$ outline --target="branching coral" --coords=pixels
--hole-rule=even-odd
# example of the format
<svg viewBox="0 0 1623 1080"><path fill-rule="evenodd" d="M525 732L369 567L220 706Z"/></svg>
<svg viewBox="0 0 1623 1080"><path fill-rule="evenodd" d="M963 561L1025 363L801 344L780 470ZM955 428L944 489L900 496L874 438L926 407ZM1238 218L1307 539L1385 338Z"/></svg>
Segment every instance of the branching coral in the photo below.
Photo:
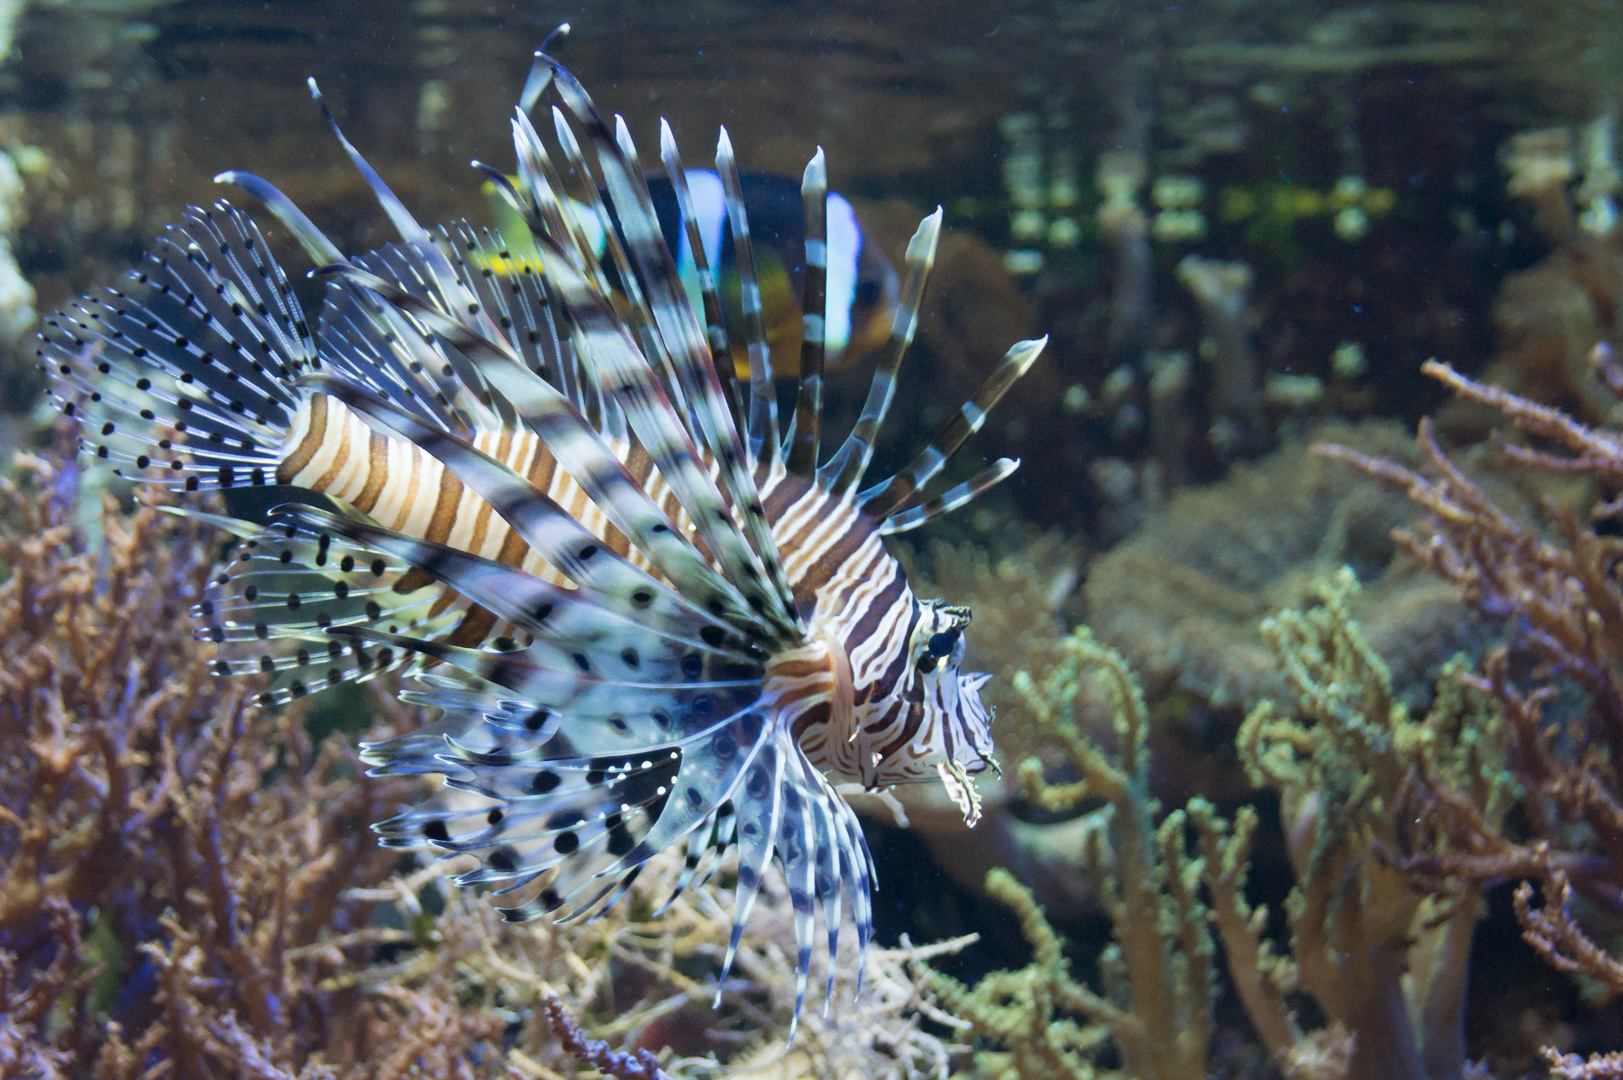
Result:
<svg viewBox="0 0 1623 1080"><path fill-rule="evenodd" d="M1240 753L1253 782L1279 791L1287 846L1298 882L1286 904L1293 959L1276 956L1263 936L1268 916L1244 903L1245 874L1256 814L1243 809L1231 834L1205 805L1192 804L1191 814L1199 826L1216 922L1235 984L1258 1032L1278 1062L1290 1061L1303 1037L1285 997L1303 991L1352 1039L1346 1077L1460 1077L1465 1065L1463 1020L1466 966L1480 899L1476 889L1453 881L1417 882L1379 856L1394 849L1409 807L1404 797L1414 777L1421 775L1490 822L1500 819L1511 795L1500 770L1499 725L1490 699L1446 673L1431 711L1418 721L1394 698L1387 667L1369 647L1348 610L1357 579L1345 569L1320 585L1318 608L1282 613L1263 624L1295 695L1299 719L1282 718L1268 702L1251 711L1239 736Z"/></svg>
<svg viewBox="0 0 1623 1080"><path fill-rule="evenodd" d="M483 899L450 887L443 862L417 867L378 847L367 826L416 796L409 781L367 779L346 735L314 745L299 714L246 709L250 688L209 674L209 648L192 641L186 610L199 596L216 552L198 525L144 507L128 518L106 503L103 547L88 549L74 522L75 471L19 457L16 479L0 482L0 721L0 1073L46 1076L322 1078L572 1076L581 1062L628 1062L653 1076L647 1051L704 1055L683 1063L682 1075L703 1075L770 1047L779 1060L793 1002L795 938L788 890L770 881L756 908L765 931L741 949L719 1013L708 1009L728 934L731 898L718 882L679 900L657 921L649 913L669 896L682 868L680 853L649 867L632 894L610 914L584 926L505 925ZM803 1016L792 1076L945 1074L952 1046L923 1027L927 1016L948 1030L963 1023L937 1008L904 969L909 950L873 950L867 959L870 984L859 1007L850 1004L856 965L846 949L831 1017ZM421 719L382 696L379 738ZM557 1008L579 1016L578 1039L559 1040ZM963 946L961 940L924 950L926 956Z"/></svg>
<svg viewBox="0 0 1623 1080"><path fill-rule="evenodd" d="M1396 535L1435 574L1459 587L1467 600L1490 614L1514 617L1519 628L1512 650L1490 660L1478 685L1498 701L1510 726L1509 767L1521 786L1521 807L1533 833L1528 843L1514 842L1492 826L1456 812L1452 832L1461 837L1465 856L1438 860L1411 859L1411 867L1488 882L1519 876L1566 875L1575 891L1612 910L1623 908L1623 790L1615 764L1623 759L1623 586L1616 575L1623 543L1589 526L1572 507L1551 506L1549 535L1525 525L1495 505L1441 450L1424 421L1418 434L1427 459L1420 472L1334 446L1323 450L1403 489L1430 513L1421 526ZM1435 361L1426 370L1468 399L1496 409L1531 435L1567 452L1563 454L1497 441L1506 459L1546 475L1587 477L1613 492L1623 483L1623 440L1614 432L1585 426L1560 411L1460 375ZM1564 682L1581 690L1584 699L1564 724L1544 717ZM1623 391L1623 374L1599 349L1592 355L1596 373L1615 395ZM1533 660L1531 688L1518 686L1516 658ZM1591 518L1602 521L1620 509L1616 502L1595 506ZM1424 795L1445 808L1450 801L1427 791Z"/></svg>
<svg viewBox="0 0 1623 1080"><path fill-rule="evenodd" d="M1142 691L1120 654L1099 644L1084 627L1063 641L1062 659L1036 679L1021 671L1015 686L1039 725L1059 740L1080 781L1049 786L1035 758L1022 765L1021 778L1032 801L1048 810L1062 810L1099 797L1106 805L1091 814L1092 840L1086 852L1116 940L1099 960L1105 988L1098 992L1072 979L1059 941L1028 892L1003 872L988 876L988 891L1015 909L1036 956L1022 971L996 973L970 991L937 974L935 982L947 1004L975 1023L977 1030L1003 1048L980 1057L981 1074L1000 1077L1090 1077L1096 1074L1099 1052L1110 1042L1121 1056L1122 1074L1144 1080L1162 1080L1205 1075L1215 981L1206 907L1198 896L1201 862L1185 853L1185 814L1175 811L1156 825L1158 805L1148 792L1148 716ZM1118 754L1108 754L1078 731L1074 706L1090 671L1104 683L1114 707Z"/></svg>
<svg viewBox="0 0 1623 1080"><path fill-rule="evenodd" d="M1534 909L1531 904L1533 887L1524 881L1518 887L1514 897L1516 912L1527 939L1545 960L1560 970L1593 978L1614 992L1623 991L1623 966L1590 941L1570 912L1571 886L1566 874L1558 870L1550 873L1543 890L1544 904L1543 909Z"/></svg>
<svg viewBox="0 0 1623 1080"><path fill-rule="evenodd" d="M1507 763L1520 788L1520 807L1527 835L1513 837L1431 785L1418 785L1414 800L1457 844L1442 855L1408 851L1402 864L1415 871L1485 883L1520 877L1543 878L1544 907L1533 908L1531 885L1519 885L1515 907L1527 941L1555 967L1595 978L1603 987L1623 988L1622 967L1593 941L1569 910L1574 891L1603 909L1623 910L1623 786L1617 767L1623 753L1623 586L1618 576L1623 544L1600 528L1623 507L1616 499L1593 506L1587 523L1573 505L1550 505L1547 531L1528 526L1502 510L1444 454L1424 421L1418 435L1426 460L1420 472L1333 446L1324 451L1402 488L1430 514L1421 526L1398 536L1437 576L1458 586L1468 601L1493 614L1513 617L1518 630L1511 647L1492 657L1477 687L1500 703L1509 729ZM1425 368L1468 401L1491 408L1549 449L1495 439L1503 457L1540 477L1588 479L1603 496L1623 487L1623 440L1615 431L1586 425L1557 409L1461 375L1433 361ZM1591 373L1615 400L1623 397L1623 371L1599 345L1589 354ZM1564 1059L1550 1054L1558 1075L1609 1076L1616 1061ZM1563 686L1581 690L1581 701L1563 700Z"/></svg>
<svg viewBox="0 0 1623 1080"><path fill-rule="evenodd" d="M1623 1053L1616 1052L1592 1055L1587 1060L1574 1055L1563 1055L1554 1050L1546 1048L1544 1054L1550 1065L1551 1076L1559 1080L1617 1080L1623 1076Z"/></svg>

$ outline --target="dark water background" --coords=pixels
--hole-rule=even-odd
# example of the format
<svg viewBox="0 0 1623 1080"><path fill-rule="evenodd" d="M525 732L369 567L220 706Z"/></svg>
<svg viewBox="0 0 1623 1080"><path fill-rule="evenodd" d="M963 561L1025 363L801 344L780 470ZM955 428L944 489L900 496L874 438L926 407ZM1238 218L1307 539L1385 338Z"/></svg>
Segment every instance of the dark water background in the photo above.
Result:
<svg viewBox="0 0 1623 1080"><path fill-rule="evenodd" d="M1092 219L1098 156L1138 134L1151 171L1202 178L1212 227L1202 242L1156 247L1158 346L1190 348L1199 318L1173 271L1187 251L1251 262L1258 351L1271 371L1323 376L1339 342L1361 342L1372 370L1360 410L1413 419L1440 399L1415 373L1420 360L1438 354L1469 366L1492 347L1488 303L1501 276L1535 259L1540 249L1515 231L1495 153L1509 131L1555 120L1579 122L1603 111L1618 68L1619 17L1614 6L1492 3L1437 5L1027 3L493 4L432 0L332 4L286 0L268 3L66 3L31 7L18 26L16 59L0 73L7 139L44 148L60 172L13 245L43 312L117 272L185 205L226 195L209 178L228 167L258 172L284 188L342 247L362 249L386 239L385 223L311 104L303 80L314 75L345 130L424 222L486 213L468 160L510 161L506 120L534 48L562 21L574 29L558 50L606 108L624 113L650 160L659 116L670 119L690 165L707 162L719 124L727 125L745 168L796 175L815 145L826 147L833 187L865 202L872 230L896 251L919 215L943 203L948 223L998 256L1010 243L1000 120L1028 112L1041 121L1045 155L1070 155L1083 242L1050 258L1042 274L988 292L995 258L937 292L903 394L928 425L956 404L934 391L969 386L1016 336L1053 334L1047 358L986 432L986 452L1020 454L1029 464L1013 493L1036 520L1086 531L1100 526L1085 467L1101 452L1141 454L1143 438L1122 447L1112 416L1059 410L1066 391L1081 386L1094 398L1121 360L1106 340L1113 271ZM1337 242L1324 219L1275 232L1221 222L1211 205L1226 185L1268 197L1293 185L1325 193L1349 172L1394 196L1394 208L1356 245ZM25 409L35 387L20 349L5 389L12 410Z"/></svg>

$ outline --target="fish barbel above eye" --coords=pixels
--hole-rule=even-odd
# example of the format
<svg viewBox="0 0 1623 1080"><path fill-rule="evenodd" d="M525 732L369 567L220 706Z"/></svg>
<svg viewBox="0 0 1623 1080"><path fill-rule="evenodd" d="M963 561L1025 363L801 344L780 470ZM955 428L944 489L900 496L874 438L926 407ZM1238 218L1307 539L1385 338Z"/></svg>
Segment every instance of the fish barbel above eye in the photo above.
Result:
<svg viewBox="0 0 1623 1080"><path fill-rule="evenodd" d="M425 803L376 826L386 845L472 854L480 864L457 881L490 886L509 920L598 912L622 898L647 860L673 846L688 853L678 894L738 849L732 955L769 862L780 863L794 908L800 1004L809 970L815 909L824 909L831 958L848 909L861 947L871 939L871 860L856 819L829 779L849 775L871 786L939 779L973 816L973 775L991 761L982 676L959 673L968 610L916 599L884 540L962 505L1015 470L1007 458L936 496L923 493L1010 385L1034 363L1047 339L1019 343L906 469L863 486L937 248L941 210L924 219L911 243L870 390L854 428L825 455L821 428L831 225L822 150L804 171L803 324L793 418L780 419L745 196L725 130L715 160L740 288L740 326L723 318L687 175L667 126L659 147L701 293L692 305L625 122L607 120L568 70L539 52L512 124L516 163L509 171L479 165L533 240L534 259L501 274L502 238L464 223L423 228L316 102L400 238L375 251L346 256L272 183L246 172L225 172L299 242L328 288L319 320L309 321L253 219L224 202L189 210L120 287L85 298L43 323L39 357L61 409L79 421L82 450L135 480L189 493L291 485L307 498L273 509L266 524L212 517L243 539L196 609L199 636L217 643L216 672L260 677L267 706L396 669L413 676L402 698L440 710L427 727L362 749L375 774L443 774L447 784ZM558 175L586 175L588 147L604 188L576 194L606 230L606 261L558 188ZM545 95L555 102L541 133L528 108Z"/></svg>

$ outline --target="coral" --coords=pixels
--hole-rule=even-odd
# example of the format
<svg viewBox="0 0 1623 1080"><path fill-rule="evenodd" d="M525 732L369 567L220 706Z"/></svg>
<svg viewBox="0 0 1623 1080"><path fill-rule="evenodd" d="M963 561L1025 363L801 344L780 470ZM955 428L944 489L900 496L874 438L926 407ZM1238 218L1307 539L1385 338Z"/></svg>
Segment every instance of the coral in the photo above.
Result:
<svg viewBox="0 0 1623 1080"><path fill-rule="evenodd" d="M658 1059L643 1047L630 1054L614 1050L608 1043L589 1038L556 995L543 1000L541 1009L554 1035L565 1050L579 1060L593 1066L606 1075L616 1077L620 1080L669 1080L668 1076L659 1066Z"/></svg>
<svg viewBox="0 0 1623 1080"><path fill-rule="evenodd" d="M1615 229L1616 213L1613 197L1619 183L1612 145L1613 116L1607 115L1586 126L1581 134L1582 155L1575 155L1571 130L1564 127L1519 134L1510 139L1501 155L1509 172L1507 192L1532 204L1540 233L1553 247L1540 263L1505 278L1492 310L1501 337L1497 353L1482 374L1483 380L1565 411L1587 422L1616 421L1619 405L1587 359L1597 344L1606 349L1619 335L1619 299L1623 297L1623 235ZM1439 424L1452 435L1477 437L1497 419L1493 410L1468 400L1456 399L1438 414ZM1580 171L1575 156L1583 157L1582 183L1573 188Z"/></svg>
<svg viewBox="0 0 1623 1080"><path fill-rule="evenodd" d="M1588 938L1570 912L1571 884L1564 871L1552 870L1544 886L1544 908L1536 910L1531 907L1532 886L1524 881L1519 885L1514 897L1517 917L1529 942L1544 959L1557 969L1586 976L1615 992L1623 990L1623 965L1609 957Z"/></svg>
<svg viewBox="0 0 1623 1080"><path fill-rule="evenodd" d="M1516 892L1516 913L1526 939L1553 967L1587 976L1604 988L1623 989L1623 967L1600 946L1570 909L1574 892L1606 912L1623 907L1623 790L1616 764L1623 749L1623 590L1615 571L1623 549L1609 522L1623 504L1598 500L1623 485L1623 442L1615 431L1586 425L1560 410L1463 376L1434 361L1425 370L1471 401L1494 410L1539 443L1531 447L1496 438L1501 457L1537 477L1590 480L1577 502L1549 500L1542 523L1528 524L1504 510L1441 451L1427 422L1419 427L1425 465L1417 471L1335 446L1323 451L1403 489L1429 513L1420 525L1397 536L1434 574L1460 588L1467 601L1487 612L1512 618L1517 630L1509 645L1491 656L1474 688L1497 702L1507 723L1506 766L1518 789L1520 827L1514 834L1423 775L1408 798L1420 842L1440 834L1450 839L1448 850L1419 850L1414 837L1401 837L1397 865L1419 875L1483 884L1518 878L1542 878L1544 906L1533 908L1531 886L1524 880ZM1623 395L1623 371L1598 347L1590 354L1594 376L1615 396ZM1604 1059L1592 1074L1576 1059L1562 1059L1557 1075L1609 1075Z"/></svg>
<svg viewBox="0 0 1623 1080"><path fill-rule="evenodd" d="M127 517L105 502L102 547L89 548L75 525L76 470L22 455L0 489L0 686L0 1072L47 1076L460 1077L574 1075L573 1052L601 1067L621 1060L652 1069L645 1051L685 1055L681 1075L697 1075L782 1044L793 1009L795 940L788 890L770 880L756 908L766 932L743 947L717 1013L708 1010L728 935L731 895L716 881L650 918L682 873L680 853L648 867L635 890L608 915L582 926L503 924L491 906L442 880L457 859L419 866L377 846L367 827L418 795L411 781L366 778L346 732L316 744L301 713L247 709L253 687L211 676L209 647L192 640L186 613L209 575L217 546L199 525L146 506ZM802 1017L794 1076L945 1074L951 1045L920 1026L927 1016L948 1031L963 1024L933 1005L904 969L912 950L872 950L866 960L872 989L853 1007L854 957L842 958L831 1015ZM383 694L374 739L421 721ZM555 1034L559 1007L580 1019L568 1041ZM934 956L967 944L961 939L921 951Z"/></svg>
<svg viewBox="0 0 1623 1080"><path fill-rule="evenodd" d="M1612 908L1623 900L1623 798L1613 763L1623 758L1623 690L1617 664L1623 657L1623 592L1613 571L1623 545L1584 522L1575 506L1555 504L1549 510L1551 534L1526 526L1507 513L1444 454L1424 420L1418 432L1426 463L1419 472L1336 445L1322 450L1402 489L1430 513L1419 526L1396 536L1435 575L1459 588L1468 602L1489 613L1514 616L1519 628L1510 648L1491 658L1478 685L1498 701L1511 728L1509 766L1522 788L1520 802L1535 835L1529 843L1514 843L1489 824L1455 812L1451 831L1470 836L1467 852L1433 864L1416 861L1415 867L1485 881L1564 870L1576 891ZM1566 451L1563 455L1499 441L1499 450L1508 461L1555 477L1585 476L1615 491L1623 479L1623 442L1611 431L1585 426L1562 412L1460 375L1448 366L1432 362L1425 369L1469 399L1494 408L1526 432ZM1585 702L1566 724L1552 724L1543 716L1563 681L1581 688ZM1597 374L1605 384L1623 391L1623 374L1598 350L1594 355ZM1516 657L1533 660L1533 687L1518 687ZM1615 502L1593 507L1590 518L1599 523L1618 510Z"/></svg>
<svg viewBox="0 0 1623 1080"><path fill-rule="evenodd" d="M1090 813L1091 839L1085 851L1116 940L1100 959L1104 991L1096 991L1072 978L1060 943L1030 894L1003 871L988 875L987 890L1016 911L1035 958L1021 971L994 973L970 991L938 973L932 981L945 1003L1003 1049L977 1055L977 1072L989 1077L1093 1077L1099 1069L1099 1054L1109 1042L1119 1055L1123 1074L1145 1080L1164 1080L1205 1075L1215 983L1207 909L1198 895L1200 863L1185 852L1186 815L1174 811L1157 824L1158 804L1148 793L1148 714L1140 686L1120 654L1099 644L1084 627L1064 640L1061 660L1037 679L1021 671L1015 686L1040 727L1060 741L1080 781L1048 785L1040 762L1029 758L1020 771L1029 798L1046 810L1072 809L1087 799L1104 799L1105 806ZM1074 704L1089 672L1099 677L1113 703L1118 753L1109 755L1078 731Z"/></svg>
<svg viewBox="0 0 1623 1080"><path fill-rule="evenodd" d="M1093 1060L1109 1037L1109 1027L1103 1023L1078 1022L1077 1016L1092 1017L1115 1012L1107 1002L1071 977L1061 937L1053 930L1030 891L1005 870L995 869L988 874L985 887L989 895L1014 911L1034 955L1031 965L1017 971L997 971L986 976L971 990L942 974L932 972L934 986L951 1008L969 1019L978 1034L1008 1049L977 1052L973 1063L974 1075L1002 1080L1092 1076Z"/></svg>
<svg viewBox="0 0 1623 1080"><path fill-rule="evenodd" d="M1207 488L1180 491L1134 535L1092 563L1084 588L1086 620L1102 640L1123 651L1145 680L1152 703L1165 701L1176 693L1219 707L1245 707L1288 692L1273 655L1256 630L1265 614L1303 603L1315 578L1345 564L1353 565L1365 586L1353 611L1377 652L1395 659L1394 682L1405 701L1425 696L1442 663L1457 652L1480 647L1488 632L1487 621L1473 619L1452 590L1426 575L1388 537L1389 530L1411 520L1416 512L1399 496L1292 445L1252 464L1237 466L1223 482ZM1356 426L1329 424L1314 430L1315 438L1354 445L1375 456L1404 459L1412 455L1410 438L1395 425L1367 421Z"/></svg>
<svg viewBox="0 0 1623 1080"><path fill-rule="evenodd" d="M1508 173L1507 192L1514 197L1525 199L1534 206L1541 230L1552 240L1558 242L1568 239L1573 231L1574 217L1565 189L1575 176L1570 131L1563 127L1515 134L1502 149L1501 157Z"/></svg>
<svg viewBox="0 0 1623 1080"><path fill-rule="evenodd" d="M1153 323L1153 257L1148 240L1149 223L1136 198L1146 173L1144 149L1139 145L1136 150L1118 150L1101 153L1095 183L1103 198L1095 216L1114 259L1108 343L1113 357L1130 362L1140 353ZM1143 142L1143 126L1129 114L1122 126L1124 139Z"/></svg>
<svg viewBox="0 0 1623 1080"><path fill-rule="evenodd" d="M1623 249L1618 238L1598 239L1583 234L1553 250L1543 261L1506 279L1494 304L1494 317L1502 336L1498 352L1483 374L1483 380L1566 411L1590 422L1605 422L1617 418L1617 402L1597 376L1587 357L1598 343L1614 341L1623 328L1618 321L1618 300L1623 297ZM1486 426L1494 416L1484 410L1467 410L1454 403L1440 415L1439 422L1449 431L1471 431Z"/></svg>
<svg viewBox="0 0 1623 1080"><path fill-rule="evenodd" d="M1232 831L1197 799L1189 810L1200 831L1214 915L1237 992L1276 1062L1300 1053L1303 1035L1285 997L1295 992L1310 995L1328 1022L1352 1039L1344 1076L1354 1079L1460 1077L1465 1066L1464 1015L1467 962L1481 896L1473 883L1415 880L1380 857L1395 847L1410 809L1404 795L1412 777L1421 775L1471 804L1483 820L1498 821L1510 802L1510 781L1502 773L1502 730L1491 698L1446 672L1431 710L1420 720L1393 697L1391 677L1352 619L1349 602L1358 585L1346 568L1319 585L1317 607L1284 612L1263 624L1292 690L1299 719L1284 718L1266 701L1249 714L1237 742L1252 783L1279 791L1283 831L1297 883L1285 905L1291 936L1291 960L1278 956L1263 936L1268 914L1244 901L1246 866L1257 816L1249 807L1240 812Z"/></svg>
<svg viewBox="0 0 1623 1080"><path fill-rule="evenodd" d="M1587 1060L1574 1055L1563 1055L1553 1049L1547 1049L1543 1052L1550 1065L1551 1076L1561 1080L1616 1080L1623 1075L1623 1053L1616 1052L1591 1055Z"/></svg>

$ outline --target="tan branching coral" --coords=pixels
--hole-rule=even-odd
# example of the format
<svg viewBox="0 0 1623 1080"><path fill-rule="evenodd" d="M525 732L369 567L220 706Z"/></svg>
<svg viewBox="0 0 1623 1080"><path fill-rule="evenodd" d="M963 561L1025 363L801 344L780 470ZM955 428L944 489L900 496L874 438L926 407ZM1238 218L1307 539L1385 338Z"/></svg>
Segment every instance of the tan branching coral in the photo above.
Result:
<svg viewBox="0 0 1623 1080"><path fill-rule="evenodd" d="M420 865L378 847L368 827L418 796L411 781L367 778L348 734L313 743L300 714L247 709L251 687L209 673L210 647L193 642L186 610L197 600L218 550L198 524L143 507L130 517L104 505L104 546L89 549L74 522L75 470L24 456L0 487L0 775L0 1075L205 1078L572 1077L581 1066L715 1076L727 1063L772 1056L793 1077L945 1075L954 1045L932 1032L962 1027L906 973L907 949L869 951L869 990L854 1004L855 948L846 942L829 1017L806 1010L792 1059L782 1053L794 997L795 935L788 891L770 879L756 908L759 928L741 950L718 1013L709 1008L730 926L728 889L716 882L677 901L660 920L649 916L670 894L682 867L680 852L649 867L631 894L609 914L586 925L504 924L486 901L445 881L456 860ZM422 720L382 693L374 739ZM917 950L926 957L964 946L963 940Z"/></svg>
<svg viewBox="0 0 1623 1080"><path fill-rule="evenodd" d="M1586 1059L1573 1055L1564 1055L1547 1047L1543 1052L1550 1065L1550 1075L1558 1080L1618 1080L1623 1077L1623 1053L1617 1052L1592 1055Z"/></svg>
<svg viewBox="0 0 1623 1080"><path fill-rule="evenodd" d="M1544 905L1540 910L1532 907L1533 886L1524 881L1518 886L1514 898L1516 912L1527 940L1544 959L1557 969L1592 978L1615 993L1623 990L1623 965L1610 957L1584 933L1570 911L1571 884L1563 870L1550 871L1543 890Z"/></svg>

